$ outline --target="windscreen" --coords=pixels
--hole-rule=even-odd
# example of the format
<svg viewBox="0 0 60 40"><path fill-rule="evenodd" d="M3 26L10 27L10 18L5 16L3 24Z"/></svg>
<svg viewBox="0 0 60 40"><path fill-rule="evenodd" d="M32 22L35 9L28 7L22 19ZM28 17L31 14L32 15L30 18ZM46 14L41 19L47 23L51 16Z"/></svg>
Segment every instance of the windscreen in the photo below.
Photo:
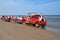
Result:
<svg viewBox="0 0 60 40"><path fill-rule="evenodd" d="M35 15L34 18L38 18L42 16L39 15Z"/></svg>

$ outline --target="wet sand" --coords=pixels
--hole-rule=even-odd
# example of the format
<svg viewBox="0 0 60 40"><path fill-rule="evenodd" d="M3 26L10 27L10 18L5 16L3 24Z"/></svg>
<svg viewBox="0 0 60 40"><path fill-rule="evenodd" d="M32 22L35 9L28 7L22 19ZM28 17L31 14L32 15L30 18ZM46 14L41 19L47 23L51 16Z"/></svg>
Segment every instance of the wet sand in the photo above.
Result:
<svg viewBox="0 0 60 40"><path fill-rule="evenodd" d="M49 32L46 30L42 29L38 28L40 29L34 27L23 24L12 23L8 22L4 22L0 21L0 40L60 40L60 35L54 34L56 33Z"/></svg>

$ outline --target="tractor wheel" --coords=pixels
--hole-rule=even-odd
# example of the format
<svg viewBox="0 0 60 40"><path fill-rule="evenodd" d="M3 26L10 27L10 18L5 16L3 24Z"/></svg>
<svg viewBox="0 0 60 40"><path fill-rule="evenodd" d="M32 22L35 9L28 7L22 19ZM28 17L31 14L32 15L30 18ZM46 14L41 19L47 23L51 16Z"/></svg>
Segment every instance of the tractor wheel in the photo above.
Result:
<svg viewBox="0 0 60 40"><path fill-rule="evenodd" d="M39 27L39 23L35 23L35 25L38 29Z"/></svg>

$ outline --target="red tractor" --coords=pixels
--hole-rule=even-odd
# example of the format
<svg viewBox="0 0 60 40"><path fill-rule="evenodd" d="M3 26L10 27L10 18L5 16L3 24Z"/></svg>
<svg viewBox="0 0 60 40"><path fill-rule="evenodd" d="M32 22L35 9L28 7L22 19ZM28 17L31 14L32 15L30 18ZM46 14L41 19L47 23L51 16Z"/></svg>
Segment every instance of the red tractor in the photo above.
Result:
<svg viewBox="0 0 60 40"><path fill-rule="evenodd" d="M30 24L32 24L38 28L41 26L43 28L45 28L46 23L47 23L43 15L37 14L31 14L30 17Z"/></svg>

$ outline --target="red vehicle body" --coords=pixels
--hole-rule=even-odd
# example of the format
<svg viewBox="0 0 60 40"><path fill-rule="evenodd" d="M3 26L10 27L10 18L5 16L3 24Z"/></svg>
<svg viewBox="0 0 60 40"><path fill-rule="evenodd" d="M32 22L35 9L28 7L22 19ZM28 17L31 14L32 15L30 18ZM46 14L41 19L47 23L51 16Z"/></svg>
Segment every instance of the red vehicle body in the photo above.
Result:
<svg viewBox="0 0 60 40"><path fill-rule="evenodd" d="M37 27L42 26L42 27L46 25L47 22L46 21L43 15L35 14L33 15L31 15L30 18L30 24L32 24Z"/></svg>
<svg viewBox="0 0 60 40"><path fill-rule="evenodd" d="M25 18L22 18L22 23L25 23Z"/></svg>

